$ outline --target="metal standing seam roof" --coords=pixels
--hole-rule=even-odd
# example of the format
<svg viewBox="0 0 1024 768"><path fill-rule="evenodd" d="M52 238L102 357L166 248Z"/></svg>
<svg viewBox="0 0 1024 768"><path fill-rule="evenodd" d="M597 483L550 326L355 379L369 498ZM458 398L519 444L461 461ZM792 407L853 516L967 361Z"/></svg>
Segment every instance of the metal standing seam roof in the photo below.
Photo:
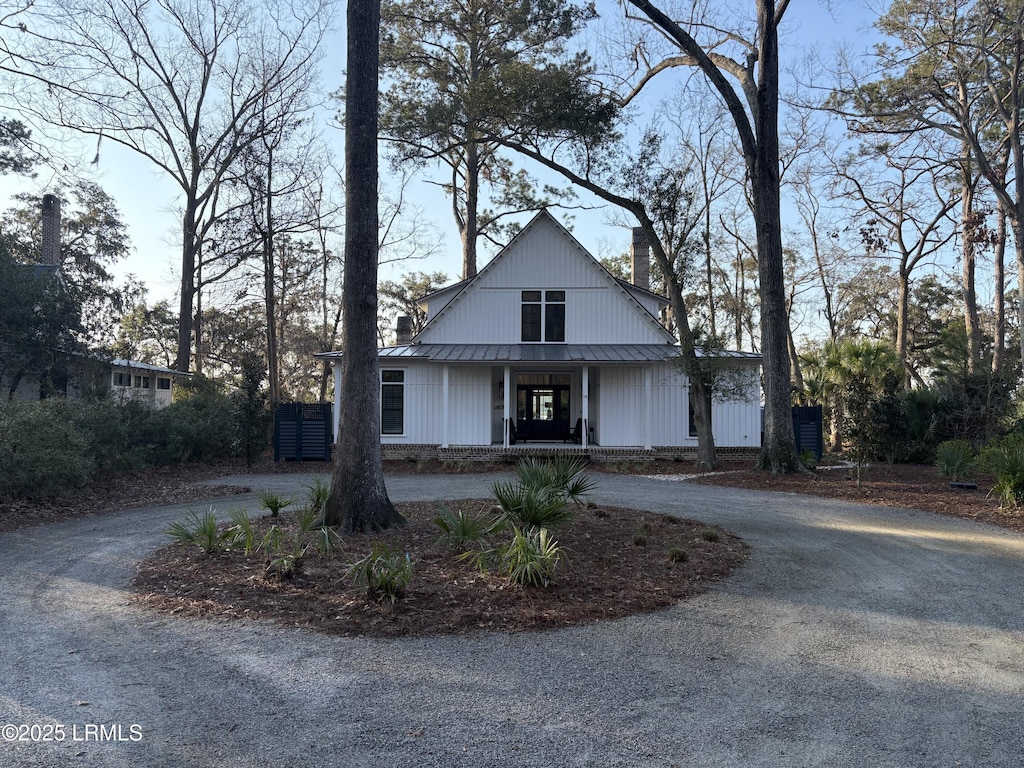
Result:
<svg viewBox="0 0 1024 768"><path fill-rule="evenodd" d="M416 360L455 362L588 363L592 362L619 363L661 362L679 356L679 347L668 344L413 344L379 349L378 358L391 361ZM760 360L761 356L753 353L721 352L719 356L739 359ZM320 358L341 358L341 352L331 352L315 355Z"/></svg>

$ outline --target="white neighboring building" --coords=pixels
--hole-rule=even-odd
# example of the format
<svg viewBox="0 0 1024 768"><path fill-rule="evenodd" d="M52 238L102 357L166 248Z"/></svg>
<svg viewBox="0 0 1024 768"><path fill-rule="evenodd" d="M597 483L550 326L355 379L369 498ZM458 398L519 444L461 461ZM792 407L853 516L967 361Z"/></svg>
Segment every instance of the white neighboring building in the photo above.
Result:
<svg viewBox="0 0 1024 768"><path fill-rule="evenodd" d="M156 409L165 407L172 402L173 390L178 379L192 375L171 369L125 359L115 359L110 362L110 395L120 402L131 400L144 402Z"/></svg>
<svg viewBox="0 0 1024 768"><path fill-rule="evenodd" d="M542 211L476 276L423 298L427 319L420 334L379 351L381 390L381 440L386 456L429 455L430 450L468 447L509 450L511 446L575 443L594 452L609 449L675 454L692 453L697 443L688 401L688 379L671 360L678 356L678 343L658 319L668 300L640 286L617 280L546 211ZM757 449L760 445L761 411L758 373L761 357L751 353L730 353L729 360L750 372L750 388L744 400L713 403L712 424L717 447ZM634 250L634 283L644 281L649 265L646 249ZM340 410L340 366L335 365L335 420ZM317 356L337 361L342 353L332 352Z"/></svg>

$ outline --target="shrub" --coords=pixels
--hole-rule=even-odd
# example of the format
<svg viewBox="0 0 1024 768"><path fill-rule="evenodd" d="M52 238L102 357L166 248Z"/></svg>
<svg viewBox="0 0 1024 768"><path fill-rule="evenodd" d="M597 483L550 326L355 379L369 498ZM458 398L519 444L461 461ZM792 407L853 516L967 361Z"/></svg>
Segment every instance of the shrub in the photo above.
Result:
<svg viewBox="0 0 1024 768"><path fill-rule="evenodd" d="M956 481L970 476L974 469L975 461L974 453L970 444L964 440L949 440L939 444L936 449L936 466L942 476L951 481Z"/></svg>
<svg viewBox="0 0 1024 768"><path fill-rule="evenodd" d="M492 489L498 503L509 521L523 526L542 527L552 527L566 522L571 519L573 512L564 498L551 487L533 487L514 482L507 483L495 483Z"/></svg>
<svg viewBox="0 0 1024 768"><path fill-rule="evenodd" d="M517 464L514 471L519 483L528 487L553 489L552 493L562 496L567 501L582 503L584 496L594 489L594 481L586 475L587 460L580 458L560 457L550 460L540 460L529 457Z"/></svg>
<svg viewBox="0 0 1024 768"><path fill-rule="evenodd" d="M0 490L0 496L39 498L58 496L87 485L95 474L95 463L88 436L70 415L75 406L62 398L49 398L39 402L8 402L0 404Z"/></svg>
<svg viewBox="0 0 1024 768"><path fill-rule="evenodd" d="M494 483L492 490L507 519L514 524L539 528L556 526L571 519L572 511L569 507L569 502L582 503L584 496L592 490L594 483L585 473L586 461L564 457L551 461L544 461L528 458L518 463L515 469L516 480L506 483Z"/></svg>
<svg viewBox="0 0 1024 768"><path fill-rule="evenodd" d="M668 551L668 555L670 562L677 563L688 562L688 551L685 547L676 546L670 548Z"/></svg>
<svg viewBox="0 0 1024 768"><path fill-rule="evenodd" d="M801 463L807 468L811 470L816 469L818 462L817 454L811 448L805 448L801 451L800 458Z"/></svg>
<svg viewBox="0 0 1024 768"><path fill-rule="evenodd" d="M995 476L995 483L991 493L997 497L1002 508L1007 509L1020 507L1024 501L1024 438L1015 437L987 446L982 455L984 467Z"/></svg>
<svg viewBox="0 0 1024 768"><path fill-rule="evenodd" d="M176 399L171 405L155 413L153 441L156 449L156 460L162 463L177 463L200 462L240 455L241 447L236 431L234 412L231 399L208 384L194 389L192 393L183 399Z"/></svg>
<svg viewBox="0 0 1024 768"><path fill-rule="evenodd" d="M721 533L716 529L708 527L703 529L700 534L702 539L711 543L716 543L721 541Z"/></svg>
<svg viewBox="0 0 1024 768"><path fill-rule="evenodd" d="M349 567L347 574L353 581L366 587L368 598L378 602L386 600L393 604L404 595L413 574L413 567L409 553L402 553L390 543L377 541L369 554Z"/></svg>
<svg viewBox="0 0 1024 768"><path fill-rule="evenodd" d="M231 511L232 528L234 532L234 540L233 545L241 545L245 555L248 556L257 548L256 541L256 533L251 520L247 512L244 508L239 507Z"/></svg>

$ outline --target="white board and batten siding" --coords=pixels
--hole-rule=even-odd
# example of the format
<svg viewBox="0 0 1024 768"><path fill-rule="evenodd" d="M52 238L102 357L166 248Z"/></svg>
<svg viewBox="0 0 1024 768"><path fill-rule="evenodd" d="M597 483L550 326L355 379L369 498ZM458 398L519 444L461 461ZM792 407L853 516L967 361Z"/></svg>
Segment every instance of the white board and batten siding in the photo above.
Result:
<svg viewBox="0 0 1024 768"><path fill-rule="evenodd" d="M403 433L399 435L387 434L381 436L381 442L389 444L434 444L442 442L445 431L445 415L447 411L447 429L448 443L454 445L490 445L492 439L490 417L493 399L490 368L481 368L453 365L448 367L448 408L444 402L444 366L407 362L391 366L382 360L381 370L400 370L404 372Z"/></svg>
<svg viewBox="0 0 1024 768"><path fill-rule="evenodd" d="M517 344L521 342L522 290L565 290L566 313L565 344L666 344L666 333L651 314L629 296L627 292L569 236L552 221L544 218L522 232L503 256L485 267L470 286L444 307L423 330L417 340L425 343L468 344Z"/></svg>
<svg viewBox="0 0 1024 768"><path fill-rule="evenodd" d="M687 377L669 365L650 365L650 400L647 395L647 375L643 366L607 367L601 370L600 398L591 397L591 404L596 406L593 419L599 426L601 444L620 446L697 446L697 439L689 435L689 410ZM712 429L716 445L734 447L755 447L760 446L761 412L756 390L744 401L712 402Z"/></svg>

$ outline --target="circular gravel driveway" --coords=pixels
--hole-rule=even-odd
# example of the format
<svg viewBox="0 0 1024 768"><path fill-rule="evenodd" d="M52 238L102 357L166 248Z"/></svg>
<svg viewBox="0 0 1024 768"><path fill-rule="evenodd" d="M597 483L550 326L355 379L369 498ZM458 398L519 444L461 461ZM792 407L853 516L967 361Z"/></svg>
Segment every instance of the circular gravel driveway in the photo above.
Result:
<svg viewBox="0 0 1024 768"><path fill-rule="evenodd" d="M97 766L408 767L721 766L1019 767L1024 759L1024 537L991 527L909 510L868 507L795 495L759 493L656 479L598 474L595 499L608 504L664 511L721 525L741 535L754 550L748 565L704 595L653 614L551 632L403 640L334 638L269 624L198 621L153 615L128 603L135 562L167 540L162 531L194 505L148 509L33 528L0 536L0 726L0 766ZM485 496L496 475L392 476L387 485L394 501ZM221 512L243 502L255 511L258 489L301 490L310 480L303 475L223 478L222 483L250 485L255 493L213 501Z"/></svg>

